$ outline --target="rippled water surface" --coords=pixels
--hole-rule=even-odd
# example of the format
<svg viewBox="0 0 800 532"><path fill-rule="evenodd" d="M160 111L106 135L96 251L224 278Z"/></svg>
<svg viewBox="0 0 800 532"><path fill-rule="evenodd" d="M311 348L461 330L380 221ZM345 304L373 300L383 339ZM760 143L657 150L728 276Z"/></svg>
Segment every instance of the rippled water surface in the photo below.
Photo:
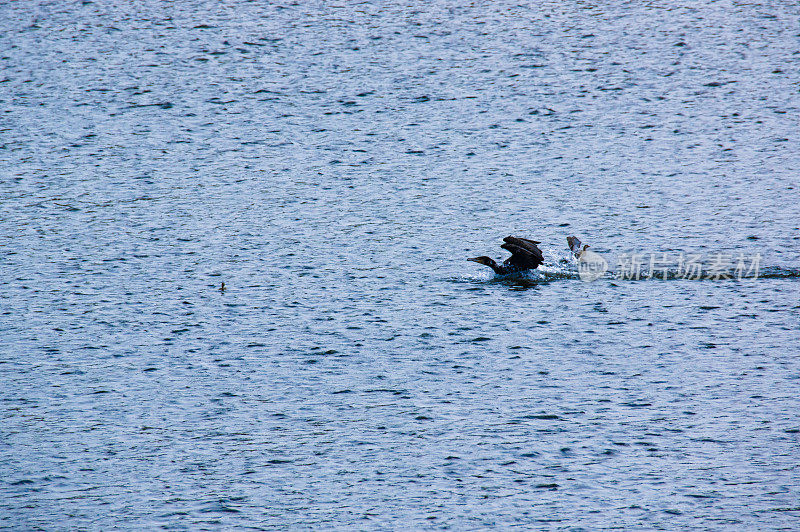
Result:
<svg viewBox="0 0 800 532"><path fill-rule="evenodd" d="M795 2L744 3L725 1L669 8L650 3L504 2L469 4L436 0L428 3L106 2L4 2L0 13L0 525L14 529L474 529L797 529L800 518L800 324L799 8ZM611 262L624 253L759 255L762 276L725 280L577 278L564 244L575 233ZM499 280L466 257L502 255L501 238L509 233L542 241L547 273Z"/></svg>

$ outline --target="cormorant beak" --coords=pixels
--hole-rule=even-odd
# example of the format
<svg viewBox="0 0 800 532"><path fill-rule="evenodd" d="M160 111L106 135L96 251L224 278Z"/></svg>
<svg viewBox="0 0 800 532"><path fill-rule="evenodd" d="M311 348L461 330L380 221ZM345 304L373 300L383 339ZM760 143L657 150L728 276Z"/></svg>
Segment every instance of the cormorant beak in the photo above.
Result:
<svg viewBox="0 0 800 532"><path fill-rule="evenodd" d="M466 260L470 261L475 262L480 262L479 258L475 257L477 258L469 258Z"/></svg>

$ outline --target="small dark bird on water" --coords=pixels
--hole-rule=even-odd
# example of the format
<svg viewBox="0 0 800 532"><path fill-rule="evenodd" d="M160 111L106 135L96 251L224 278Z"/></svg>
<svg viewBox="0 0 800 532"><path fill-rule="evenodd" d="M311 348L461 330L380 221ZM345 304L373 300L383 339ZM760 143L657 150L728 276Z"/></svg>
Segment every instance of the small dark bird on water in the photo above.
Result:
<svg viewBox="0 0 800 532"><path fill-rule="evenodd" d="M222 292L224 292L226 289L225 283L223 282L222 281L220 288L218 289Z"/></svg>
<svg viewBox="0 0 800 532"><path fill-rule="evenodd" d="M502 275L521 272L535 269L544 262L542 252L537 246L540 242L511 236L503 238L504 242L501 247L511 252L512 256L507 259L501 264L497 264L497 262L488 256L482 256L466 259L468 260L491 267L497 275Z"/></svg>

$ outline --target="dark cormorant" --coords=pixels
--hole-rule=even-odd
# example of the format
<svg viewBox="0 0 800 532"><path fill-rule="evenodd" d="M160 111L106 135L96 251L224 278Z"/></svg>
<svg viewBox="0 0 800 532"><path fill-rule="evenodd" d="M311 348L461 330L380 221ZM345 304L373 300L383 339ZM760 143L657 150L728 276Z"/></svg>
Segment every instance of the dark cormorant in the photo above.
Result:
<svg viewBox="0 0 800 532"><path fill-rule="evenodd" d="M544 262L542 252L537 246L540 242L530 240L511 236L503 238L504 242L501 247L511 252L512 256L507 259L501 264L497 264L496 261L486 256L482 256L466 259L468 260L491 267L497 275L503 275L535 269Z"/></svg>

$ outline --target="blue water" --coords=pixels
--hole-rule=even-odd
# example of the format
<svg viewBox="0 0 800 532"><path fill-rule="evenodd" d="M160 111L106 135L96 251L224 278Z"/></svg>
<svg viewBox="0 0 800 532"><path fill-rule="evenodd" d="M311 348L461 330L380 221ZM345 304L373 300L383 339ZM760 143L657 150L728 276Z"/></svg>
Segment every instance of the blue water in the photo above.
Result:
<svg viewBox="0 0 800 532"><path fill-rule="evenodd" d="M793 2L708 2L670 9L636 1L609 6L574 2L464 4L459 2L357 4L188 1L165 4L94 2L5 2L0 8L0 524L14 530L205 529L535 529L794 530L800 521L800 302L799 7ZM760 256L760 275L728 280L616 279L615 259L625 253ZM500 239L510 234L542 241L546 274L498 279L466 257L504 257ZM612 272L591 283L577 278L564 238L575 233L609 260Z"/></svg>

